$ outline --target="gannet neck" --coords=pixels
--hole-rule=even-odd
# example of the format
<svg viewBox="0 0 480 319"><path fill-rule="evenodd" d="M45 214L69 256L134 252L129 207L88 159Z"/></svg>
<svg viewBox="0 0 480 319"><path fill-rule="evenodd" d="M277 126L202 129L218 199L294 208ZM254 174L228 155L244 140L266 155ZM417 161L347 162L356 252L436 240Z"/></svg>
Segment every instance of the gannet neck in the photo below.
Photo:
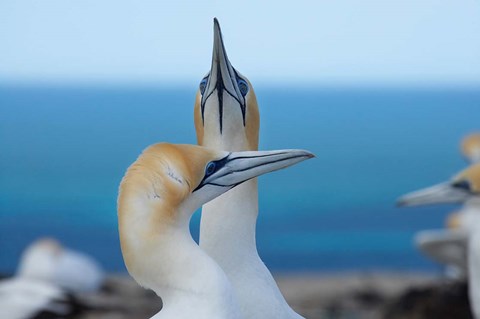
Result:
<svg viewBox="0 0 480 319"><path fill-rule="evenodd" d="M223 272L204 252L200 250L189 233L189 220L195 209L182 202L191 189L190 182L196 183L199 177L189 179L186 166L182 172L166 160L159 160L156 153L151 154L147 153L128 169L120 187L118 204L120 237L123 256L128 270L138 283L144 287L154 290L162 299L164 307L157 318L237 318L237 310L230 285ZM175 154L175 149L167 148L173 160L180 154Z"/></svg>
<svg viewBox="0 0 480 319"><path fill-rule="evenodd" d="M476 229L476 231L471 234L469 238L467 247L468 247L468 267L469 298L472 311L475 318L480 318L480 253L479 255L480 247L480 229Z"/></svg>
<svg viewBox="0 0 480 319"><path fill-rule="evenodd" d="M258 189L256 180L251 180L220 196L204 205L202 209L202 215L200 229L200 247L219 264L225 272L233 287L238 298L243 318L278 318L282 319L303 318L292 310L281 293L272 275L261 259L257 251L255 230L258 213Z"/></svg>
<svg viewBox="0 0 480 319"><path fill-rule="evenodd" d="M211 257L217 261L220 265L228 274L231 266L237 266L242 269L242 263L250 264L252 259L260 261L257 251L255 236L256 222L258 214L258 196L257 179L247 182L216 198L204 205L202 209L202 216L200 230L200 245Z"/></svg>
<svg viewBox="0 0 480 319"><path fill-rule="evenodd" d="M470 208L479 212L479 216L480 214L480 195L478 196L473 196L465 202L464 208L465 207Z"/></svg>

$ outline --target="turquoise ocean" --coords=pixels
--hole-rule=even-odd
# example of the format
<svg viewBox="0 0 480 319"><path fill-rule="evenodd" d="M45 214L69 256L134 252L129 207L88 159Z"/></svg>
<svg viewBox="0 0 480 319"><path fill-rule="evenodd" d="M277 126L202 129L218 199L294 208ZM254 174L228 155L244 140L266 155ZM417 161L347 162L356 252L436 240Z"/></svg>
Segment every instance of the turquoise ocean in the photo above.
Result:
<svg viewBox="0 0 480 319"><path fill-rule="evenodd" d="M395 200L399 195L443 181L467 165L459 152L459 142L466 133L480 130L480 89L336 88L300 89L256 87L261 115L260 149L304 148L316 153L316 158L260 178L260 214L257 227L257 241L259 252L268 267L275 271L361 271L378 270L439 272L442 268L421 255L414 247L413 236L418 230L444 228L445 216L459 207L454 205L396 209ZM44 236L53 236L68 246L92 254L108 271L125 272L119 246L116 215L117 188L125 170L145 147L156 142L196 143L193 122L193 106L195 87L164 88L160 87L45 87L0 85L0 273L13 273L21 252L32 240ZM192 219L192 234L197 238L200 213Z"/></svg>

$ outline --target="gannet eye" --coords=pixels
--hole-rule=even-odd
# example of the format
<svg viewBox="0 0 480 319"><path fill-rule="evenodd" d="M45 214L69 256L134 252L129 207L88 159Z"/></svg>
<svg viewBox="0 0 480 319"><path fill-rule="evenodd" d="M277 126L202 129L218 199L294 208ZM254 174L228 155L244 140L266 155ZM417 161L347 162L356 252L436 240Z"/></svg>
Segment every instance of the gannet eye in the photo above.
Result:
<svg viewBox="0 0 480 319"><path fill-rule="evenodd" d="M208 79L207 77L206 77L202 79L199 85L200 93L203 95L205 91Z"/></svg>
<svg viewBox="0 0 480 319"><path fill-rule="evenodd" d="M247 82L242 79L238 79L237 82L240 92L244 97L247 93L248 93L249 89Z"/></svg>
<svg viewBox="0 0 480 319"><path fill-rule="evenodd" d="M456 182L452 184L453 187L465 190L470 192L471 190L471 185L469 181L465 180L461 180L461 181Z"/></svg>
<svg viewBox="0 0 480 319"><path fill-rule="evenodd" d="M208 176L214 173L216 169L216 164L215 162L211 162L206 166L205 175Z"/></svg>

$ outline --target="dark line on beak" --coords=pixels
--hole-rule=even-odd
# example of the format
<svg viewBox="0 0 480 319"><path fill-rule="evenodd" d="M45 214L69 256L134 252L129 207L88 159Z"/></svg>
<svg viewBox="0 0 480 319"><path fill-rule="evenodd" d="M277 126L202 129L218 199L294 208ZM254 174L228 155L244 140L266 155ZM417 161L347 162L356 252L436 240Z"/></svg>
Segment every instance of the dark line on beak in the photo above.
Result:
<svg viewBox="0 0 480 319"><path fill-rule="evenodd" d="M222 135L223 129L223 95L224 85L222 75L221 73L220 62L221 61L217 60L217 80L216 87L218 91L217 93L219 105L219 116L220 132Z"/></svg>

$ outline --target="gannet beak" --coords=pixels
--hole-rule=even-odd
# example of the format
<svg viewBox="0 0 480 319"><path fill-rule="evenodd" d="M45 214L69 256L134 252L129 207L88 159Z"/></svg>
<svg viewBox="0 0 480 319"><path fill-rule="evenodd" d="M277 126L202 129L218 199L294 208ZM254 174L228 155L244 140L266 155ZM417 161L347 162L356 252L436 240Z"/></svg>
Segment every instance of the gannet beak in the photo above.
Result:
<svg viewBox="0 0 480 319"><path fill-rule="evenodd" d="M226 191L248 180L263 174L284 168L295 164L315 156L311 153L304 150L281 150L277 151L257 151L235 152L229 153L226 157L208 164L213 166L211 175L207 173L194 192L208 186L217 187L222 187Z"/></svg>
<svg viewBox="0 0 480 319"><path fill-rule="evenodd" d="M205 80L207 81L205 89L202 95L201 104L203 110L206 102L213 94L217 96L221 114L223 105L224 94L228 94L238 102L243 109L245 108L245 99L240 90L237 80L238 74L231 64L227 56L218 19L214 18L214 40L211 69Z"/></svg>
<svg viewBox="0 0 480 319"><path fill-rule="evenodd" d="M405 195L401 197L397 200L397 206L414 206L434 204L453 203L457 203L464 202L471 195L469 191L461 187L457 187L453 184L447 182L413 192Z"/></svg>

